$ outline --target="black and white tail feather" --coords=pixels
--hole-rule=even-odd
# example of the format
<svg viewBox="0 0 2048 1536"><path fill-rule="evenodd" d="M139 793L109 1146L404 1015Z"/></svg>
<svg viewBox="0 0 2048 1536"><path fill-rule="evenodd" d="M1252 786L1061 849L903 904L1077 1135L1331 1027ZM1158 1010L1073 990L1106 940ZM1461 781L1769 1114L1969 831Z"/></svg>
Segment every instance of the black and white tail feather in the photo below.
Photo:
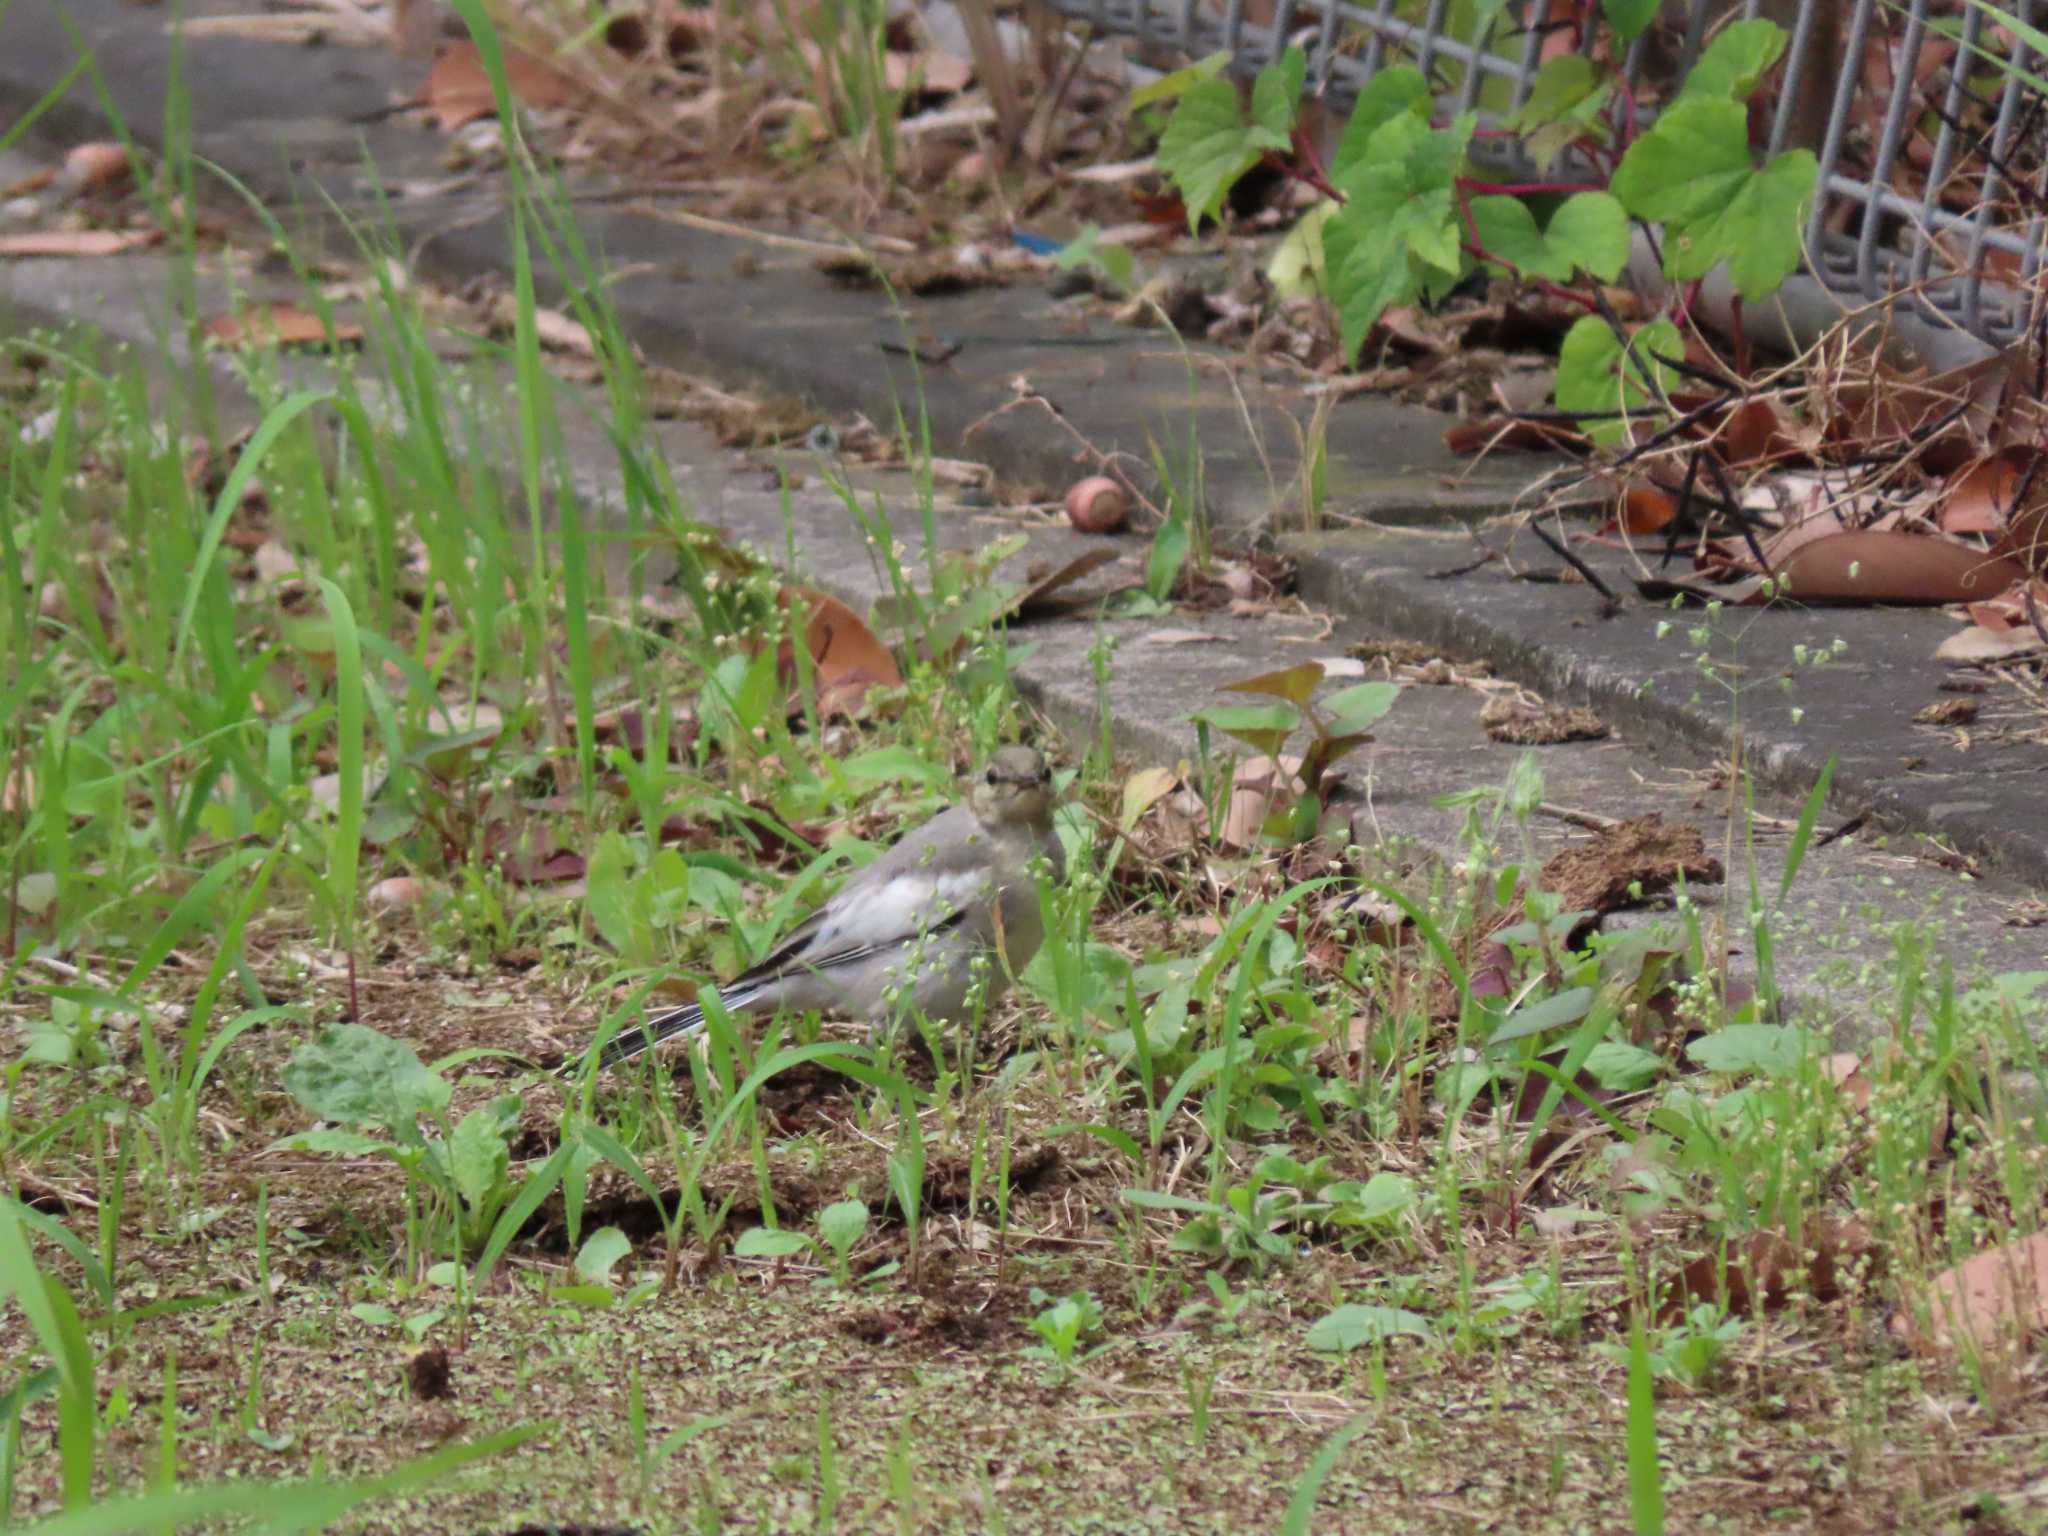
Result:
<svg viewBox="0 0 2048 1536"><path fill-rule="evenodd" d="M603 1045L596 1058L595 1072L608 1071L670 1040L691 1038L705 1027L706 1017L702 1005L692 1002L658 1013L636 1027L623 1028ZM800 928L750 971L718 991L721 1004L730 1014L749 1012L782 978L790 950L808 941L812 934ZM900 941L851 947L805 963L802 969L825 976L834 968L853 965L882 954L901 951ZM925 931L926 940L957 925L966 914L956 909ZM564 1063L556 1075L566 1078L576 1076L583 1064L580 1057Z"/></svg>

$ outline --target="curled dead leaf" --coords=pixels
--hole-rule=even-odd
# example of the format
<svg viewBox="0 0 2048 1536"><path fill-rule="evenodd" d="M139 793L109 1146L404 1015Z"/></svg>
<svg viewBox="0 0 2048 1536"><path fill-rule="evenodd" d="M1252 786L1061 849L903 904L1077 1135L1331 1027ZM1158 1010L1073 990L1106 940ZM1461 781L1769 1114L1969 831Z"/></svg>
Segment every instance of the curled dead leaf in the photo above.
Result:
<svg viewBox="0 0 2048 1536"><path fill-rule="evenodd" d="M2009 447L1980 460L1949 479L1943 491L1937 521L1944 532L1952 534L1997 534L2003 532L2038 501L2048 506L2048 465L2037 450Z"/></svg>
<svg viewBox="0 0 2048 1536"><path fill-rule="evenodd" d="M1803 545L1779 562L1776 573L1795 600L1932 605L1965 602L1999 593L2025 574L2016 562L1928 536L1897 531L1854 530L1831 534Z"/></svg>
<svg viewBox="0 0 2048 1536"><path fill-rule="evenodd" d="M800 599L805 609L805 642L813 667L816 707L821 718L857 718L864 712L870 688L899 688L904 681L894 657L869 626L842 601L811 588L784 588L777 599L785 607Z"/></svg>
<svg viewBox="0 0 2048 1536"><path fill-rule="evenodd" d="M131 169L127 148L117 142L99 141L76 145L65 155L62 167L55 178L55 184L65 197L73 197L118 186L129 178Z"/></svg>
<svg viewBox="0 0 2048 1536"><path fill-rule="evenodd" d="M444 132L452 132L471 122L496 114L496 103L489 77L475 44L467 41L447 46L436 59L423 91L423 102ZM582 92L572 79L542 60L513 46L503 47L507 86L513 98L522 105L542 109L558 108L574 102Z"/></svg>
<svg viewBox="0 0 2048 1536"><path fill-rule="evenodd" d="M116 255L158 243L162 233L154 229L84 229L71 230L29 231L0 235L0 257L30 258L39 257L95 257Z"/></svg>
<svg viewBox="0 0 2048 1536"><path fill-rule="evenodd" d="M1670 1319L1698 1300L1722 1301L1732 1315L1743 1316L1781 1308L1796 1294L1824 1303L1837 1299L1867 1275L1868 1262L1876 1252L1871 1234L1859 1221L1816 1218L1808 1222L1798 1244L1778 1231L1753 1232L1728 1243L1725 1256L1719 1249L1696 1257L1667 1287L1660 1302L1660 1316Z"/></svg>
<svg viewBox="0 0 2048 1536"><path fill-rule="evenodd" d="M1230 796L1218 841L1225 848L1241 850L1256 846L1271 816L1290 807L1306 787L1298 776L1302 759L1288 754L1278 758L1262 755L1242 760L1235 770Z"/></svg>
<svg viewBox="0 0 2048 1536"><path fill-rule="evenodd" d="M1677 517L1677 501L1664 491L1649 486L1633 485L1624 490L1617 516L1623 530L1633 536L1646 536L1661 531Z"/></svg>
<svg viewBox="0 0 2048 1536"><path fill-rule="evenodd" d="M1129 777L1123 786L1119 824L1127 832L1148 811L1181 783L1181 775L1174 770L1161 767L1141 769Z"/></svg>
<svg viewBox="0 0 2048 1536"><path fill-rule="evenodd" d="M275 347L318 347L328 345L328 330L320 315L280 301L248 307L236 314L220 315L206 321L205 333L226 346L238 348ZM333 344L344 347L360 344L365 335L362 326L338 319L333 322Z"/></svg>

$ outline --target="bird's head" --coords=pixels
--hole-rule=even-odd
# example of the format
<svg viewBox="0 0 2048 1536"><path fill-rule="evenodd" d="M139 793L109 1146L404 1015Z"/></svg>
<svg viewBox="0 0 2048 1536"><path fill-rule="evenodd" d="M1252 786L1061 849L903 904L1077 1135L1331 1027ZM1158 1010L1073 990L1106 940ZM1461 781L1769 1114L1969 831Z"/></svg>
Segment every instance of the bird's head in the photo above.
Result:
<svg viewBox="0 0 2048 1536"><path fill-rule="evenodd" d="M997 751L975 778L969 794L977 817L985 823L1006 824L1033 824L1045 821L1053 801L1050 768L1038 751L1025 746L1010 746Z"/></svg>

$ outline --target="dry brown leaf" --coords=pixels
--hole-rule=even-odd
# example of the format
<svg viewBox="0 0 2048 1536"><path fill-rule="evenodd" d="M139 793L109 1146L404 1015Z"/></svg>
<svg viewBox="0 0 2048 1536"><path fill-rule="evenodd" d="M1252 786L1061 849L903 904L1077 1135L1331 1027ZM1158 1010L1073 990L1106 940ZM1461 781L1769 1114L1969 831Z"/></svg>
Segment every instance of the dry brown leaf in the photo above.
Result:
<svg viewBox="0 0 2048 1536"><path fill-rule="evenodd" d="M1948 1349L1967 1337L1980 1349L1991 1347L2004 1338L2027 1334L2048 1324L2048 1234L2037 1233L1979 1253L1934 1277L1929 1288L1929 1319L1924 1334L1909 1313L1902 1312L1893 1322L1893 1332L1925 1348Z"/></svg>
<svg viewBox="0 0 2048 1536"><path fill-rule="evenodd" d="M2025 574L2015 562L1931 537L1897 531L1850 530L1813 540L1778 562L1775 572L1795 600L1929 605L1965 602L2000 592Z"/></svg>
<svg viewBox="0 0 2048 1536"><path fill-rule="evenodd" d="M1846 1283L1855 1281L1854 1266L1874 1253L1872 1236L1860 1222L1817 1218L1809 1222L1798 1245L1779 1232L1754 1232L1729 1243L1725 1257L1718 1250L1694 1258L1666 1289L1659 1310L1668 1319L1698 1300L1724 1300L1729 1313L1738 1316L1782 1308L1794 1293L1794 1277L1804 1275L1797 1292L1824 1303L1843 1295Z"/></svg>
<svg viewBox="0 0 2048 1536"><path fill-rule="evenodd" d="M205 333L228 347L255 347L325 346L328 334L320 316L281 301L245 309L237 314L216 316L205 323ZM333 325L334 342L342 347L360 344L365 333L360 325L336 319Z"/></svg>
<svg viewBox="0 0 2048 1536"><path fill-rule="evenodd" d="M451 132L470 122L495 115L496 103L489 78L475 44L467 41L447 46L436 59L423 90L423 102L444 132ZM507 46L503 49L508 89L513 97L524 106L546 109L570 105L583 93L572 79L544 61L515 47Z"/></svg>
<svg viewBox="0 0 2048 1536"><path fill-rule="evenodd" d="M2030 629L1995 630L1982 625L1971 625L1950 636L1939 645L1935 654L1937 660L1952 664L1977 664L2001 661L2043 650L2044 642Z"/></svg>
<svg viewBox="0 0 2048 1536"><path fill-rule="evenodd" d="M2008 448L1981 460L1948 479L1937 520L1943 531L1952 534L1991 534L2004 532L2021 506L2023 496L2029 507L2037 498L2048 503L2048 467L2032 449Z"/></svg>
<svg viewBox="0 0 2048 1536"><path fill-rule="evenodd" d="M857 718L864 712L870 688L899 688L904 681L893 654L853 610L836 598L813 589L784 589L779 599L786 607L799 596L806 608L805 643L812 659L817 711L823 717Z"/></svg>
<svg viewBox="0 0 2048 1536"><path fill-rule="evenodd" d="M1092 550L1045 574L1034 574L1031 584L1016 597L1009 610L1010 615L1021 621L1058 616L1099 604L1107 593L1063 593L1064 589L1118 558L1115 549L1106 547Z"/></svg>
<svg viewBox="0 0 2048 1536"><path fill-rule="evenodd" d="M154 244L161 238L158 230L126 230L85 229L17 232L0 236L0 258L69 257L99 257L115 255Z"/></svg>
<svg viewBox="0 0 2048 1536"><path fill-rule="evenodd" d="M1740 466L1800 453L1817 444L1817 435L1806 432L1774 398L1754 396L1733 408L1722 424L1717 439L1730 466ZM1816 438L1812 445L1806 440L1810 437Z"/></svg>
<svg viewBox="0 0 2048 1536"><path fill-rule="evenodd" d="M1155 805L1173 791L1181 782L1181 775L1173 769L1153 767L1140 770L1129 777L1123 786L1119 824L1126 833Z"/></svg>
<svg viewBox="0 0 2048 1536"><path fill-rule="evenodd" d="M965 89L973 77L973 66L967 61L942 50L933 49L918 53L891 51L884 55L884 80L890 91L908 92L914 89L926 94L954 95Z"/></svg>
<svg viewBox="0 0 2048 1536"><path fill-rule="evenodd" d="M1930 703L1914 713L1914 723L1940 727L1952 727L1968 725L1975 721L1980 711L1980 703L1976 698L1952 697Z"/></svg>
<svg viewBox="0 0 2048 1536"><path fill-rule="evenodd" d="M1632 536L1646 536L1661 531L1677 517L1677 502L1673 497L1654 487L1635 485L1624 490L1617 513L1621 528Z"/></svg>
<svg viewBox="0 0 2048 1536"><path fill-rule="evenodd" d="M1240 762L1235 771L1228 805L1218 842L1228 849L1247 849L1256 846L1268 817L1288 806L1305 788L1298 776L1301 758L1285 754L1278 759L1260 754Z"/></svg>
<svg viewBox="0 0 2048 1536"><path fill-rule="evenodd" d="M1873 1084L1863 1069L1862 1057L1852 1052L1832 1054L1823 1059L1822 1066L1829 1079L1840 1089L1844 1098L1859 1110L1868 1108L1872 1096Z"/></svg>
<svg viewBox="0 0 2048 1536"><path fill-rule="evenodd" d="M67 153L55 182L67 196L73 197L118 186L129 178L131 167L127 150L121 143L100 141L76 145Z"/></svg>

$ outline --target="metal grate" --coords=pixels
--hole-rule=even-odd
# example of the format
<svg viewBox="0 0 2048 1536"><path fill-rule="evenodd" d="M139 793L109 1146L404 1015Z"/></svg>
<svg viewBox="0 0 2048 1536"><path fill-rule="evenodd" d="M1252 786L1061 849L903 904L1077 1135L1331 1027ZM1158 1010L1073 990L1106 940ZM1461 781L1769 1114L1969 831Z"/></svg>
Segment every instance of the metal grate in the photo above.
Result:
<svg viewBox="0 0 2048 1536"><path fill-rule="evenodd" d="M1956 132L1971 95L1993 77L1986 71L1916 84L1913 69L1899 69L1877 135L1853 131L1851 112L1869 46L1885 46L1892 61L1917 60L1930 25L1930 0L1854 0L1820 157L1821 183L1807 238L1811 272L1837 295L1875 301L1907 291L1924 312L1996 344L2014 340L2030 327L2030 289L2038 287L2048 239L2043 193L2048 190L2048 105L2014 73L2006 75L1989 136ZM1495 126L1527 101L1541 60L1544 37L1521 22L1547 5L1518 0L1461 38L1446 30L1451 0L1273 0L1271 23L1248 21L1244 0L1038 0L1067 18L1191 58L1229 49L1233 74L1252 75L1291 42L1307 53L1309 92L1344 113L1366 81L1384 67L1407 62L1441 83L1440 105L1452 113L1476 109L1482 126ZM1820 7L1801 5L1768 143L1775 154L1792 132L1807 36ZM1960 36L1959 60L1991 46L1991 24L1976 4L1953 0L1940 13ZM1730 0L1691 0L1680 61L1681 72L1707 37L1708 23L1735 10ZM1511 137L1475 140L1475 156L1521 180L1537 173ZM1997 0L2035 28L2048 31L2048 0ZM2017 70L2048 75L2048 62L2021 40L2010 58ZM1901 195L1891 184L1910 146L1916 153L1905 180L1927 189L1921 196ZM1625 67L1632 81L1644 78L1647 40L1638 38ZM1574 166L1549 167L1548 177L1573 179ZM2031 177L2029 186L2011 187L2008 172ZM1762 0L1747 0L1742 13L1755 16ZM1929 111L1938 98L1941 122Z"/></svg>

